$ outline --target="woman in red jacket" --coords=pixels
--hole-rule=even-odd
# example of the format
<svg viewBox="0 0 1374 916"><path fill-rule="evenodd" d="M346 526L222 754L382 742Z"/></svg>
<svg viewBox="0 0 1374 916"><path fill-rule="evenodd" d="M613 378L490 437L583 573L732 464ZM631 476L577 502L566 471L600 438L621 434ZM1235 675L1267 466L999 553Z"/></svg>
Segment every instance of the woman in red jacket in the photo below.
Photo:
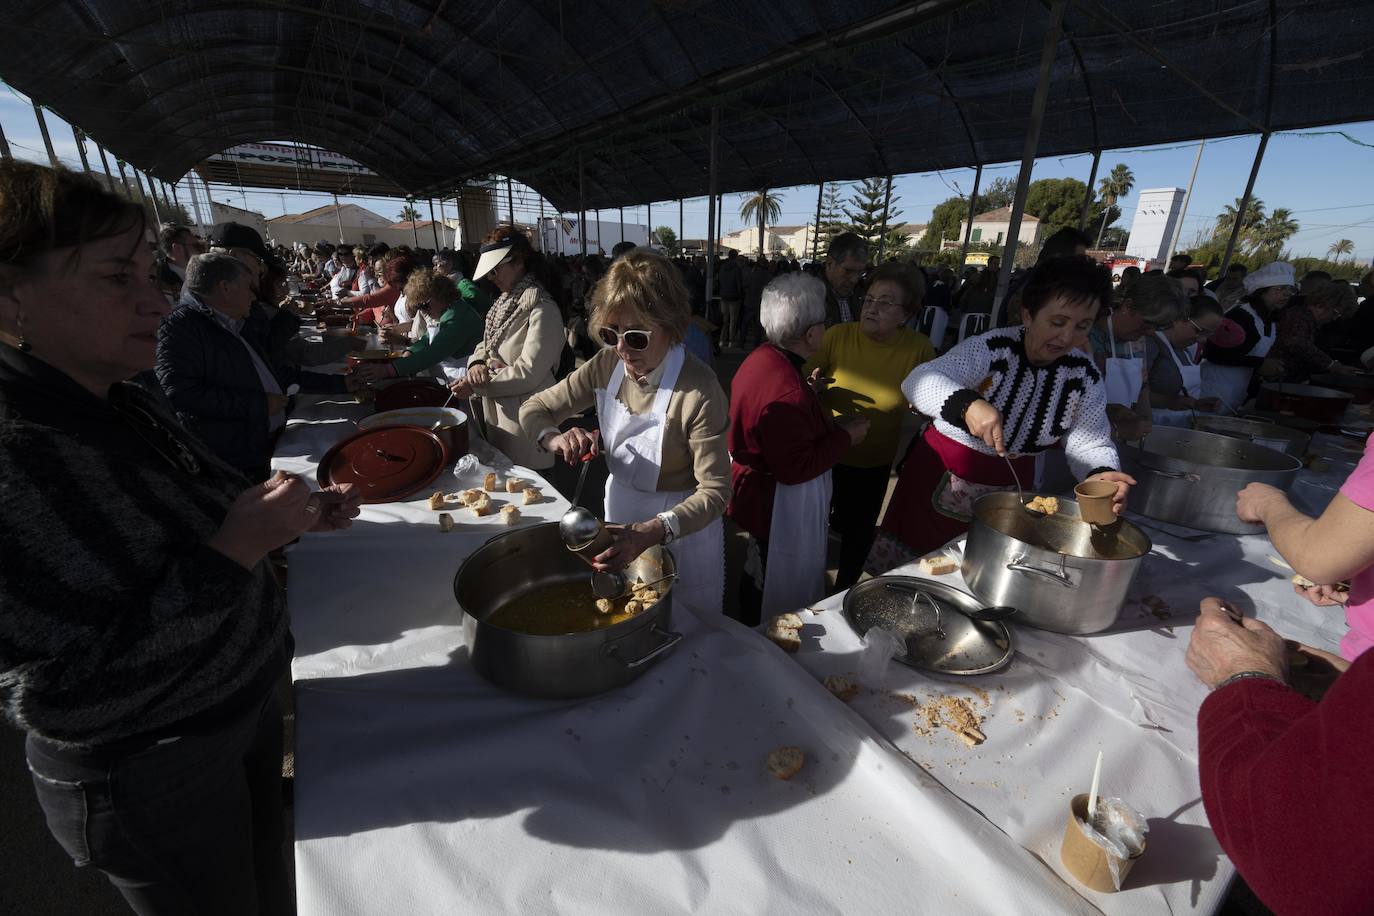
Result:
<svg viewBox="0 0 1374 916"><path fill-rule="evenodd" d="M784 274L768 284L761 296L760 319L769 341L752 352L734 376L731 387L729 446L732 459L732 499L727 514L752 537L749 560L741 587L741 619L748 624L758 623L761 610L770 615L796 610L825 594L827 525L831 496L830 469L868 432L869 420L858 418L833 423L816 392L823 384L818 369L809 380L802 375L803 362L817 350L825 332L825 285L816 278L801 274Z"/></svg>
<svg viewBox="0 0 1374 916"><path fill-rule="evenodd" d="M346 299L347 304L353 309L355 322L359 324L370 323L380 327L397 323L394 308L403 291L407 279L417 266L415 260L402 251L385 260L383 268L383 286L375 292Z"/></svg>

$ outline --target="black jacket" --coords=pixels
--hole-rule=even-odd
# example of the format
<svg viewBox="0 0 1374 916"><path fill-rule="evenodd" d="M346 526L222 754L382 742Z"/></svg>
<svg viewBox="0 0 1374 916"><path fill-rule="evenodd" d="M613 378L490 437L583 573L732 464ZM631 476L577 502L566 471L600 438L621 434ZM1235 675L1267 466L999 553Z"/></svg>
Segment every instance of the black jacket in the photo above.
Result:
<svg viewBox="0 0 1374 916"><path fill-rule="evenodd" d="M216 318L212 310L188 290L159 327L156 366L157 379L184 425L226 462L256 479L269 464L271 453L266 397L260 377L243 343ZM251 334L243 336L270 367L272 363ZM274 373L284 391L287 384L278 373Z"/></svg>

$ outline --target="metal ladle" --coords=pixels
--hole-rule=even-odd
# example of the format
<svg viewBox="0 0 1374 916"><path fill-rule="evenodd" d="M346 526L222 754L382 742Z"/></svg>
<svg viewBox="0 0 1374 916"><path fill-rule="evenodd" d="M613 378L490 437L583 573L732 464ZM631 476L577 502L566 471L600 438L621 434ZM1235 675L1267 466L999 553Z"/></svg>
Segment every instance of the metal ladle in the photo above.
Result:
<svg viewBox="0 0 1374 916"><path fill-rule="evenodd" d="M1018 495L1018 501L1026 513L1036 518L1045 518L1049 514L1037 509L1031 508L1028 504L1013 462L1010 453L1003 453L1002 456L1007 463L1014 480Z"/></svg>

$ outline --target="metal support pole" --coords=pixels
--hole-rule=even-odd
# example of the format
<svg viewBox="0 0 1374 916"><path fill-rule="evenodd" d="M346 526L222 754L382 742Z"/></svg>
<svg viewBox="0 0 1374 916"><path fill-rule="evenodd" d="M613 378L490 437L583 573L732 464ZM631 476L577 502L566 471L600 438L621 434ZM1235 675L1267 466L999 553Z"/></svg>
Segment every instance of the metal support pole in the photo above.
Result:
<svg viewBox="0 0 1374 916"><path fill-rule="evenodd" d="M825 186L823 181L818 187L818 195L815 221L813 235L811 258L814 260L819 257L819 235L821 228L821 222L823 201Z"/></svg>
<svg viewBox="0 0 1374 916"><path fill-rule="evenodd" d="M429 200L429 209L431 217L431 225L436 248L436 252L441 249L441 246L437 221L435 220L434 201L432 197Z"/></svg>
<svg viewBox="0 0 1374 916"><path fill-rule="evenodd" d="M603 251L600 236L600 213L599 208L594 210L594 221L596 226L597 236L597 253L602 255Z"/></svg>
<svg viewBox="0 0 1374 916"><path fill-rule="evenodd" d="M457 189L456 202L458 211L457 218L457 225L455 228L455 250L461 250L464 240L463 235L465 232L465 216L463 210L464 199L463 198L463 185L460 184Z"/></svg>
<svg viewBox="0 0 1374 916"><path fill-rule="evenodd" d="M715 260L715 238L717 230L716 215L716 199L718 176L717 144L719 125L719 106L713 106L711 110L708 169L708 236L705 249L706 259L706 267L704 305L708 319L712 312L711 307Z"/></svg>
<svg viewBox="0 0 1374 916"><path fill-rule="evenodd" d="M583 154L579 150L578 161L578 193L579 215L579 229L581 240L581 254L584 259L587 254L587 228L586 221Z"/></svg>
<svg viewBox="0 0 1374 916"><path fill-rule="evenodd" d="M1177 248L1188 209L1195 181L1206 140L1204 138L1199 145L1180 212L1165 260L1166 266L1173 257Z"/></svg>
<svg viewBox="0 0 1374 916"><path fill-rule="evenodd" d="M648 243L652 245L654 229L652 222L652 203L646 203L646 220L648 236Z"/></svg>
<svg viewBox="0 0 1374 916"><path fill-rule="evenodd" d="M1240 206L1235 216L1235 220L1223 259L1218 272L1218 278L1224 278L1232 257L1244 220L1245 214L1248 208L1259 169L1266 149L1270 134L1266 132L1262 134Z"/></svg>
<svg viewBox="0 0 1374 916"><path fill-rule="evenodd" d="M507 188L508 204L509 222L512 227L516 225L514 212L513 199L513 194L512 181L508 175L506 179Z"/></svg>
<svg viewBox="0 0 1374 916"><path fill-rule="evenodd" d="M130 165L130 170L135 180L135 186L138 192L140 202L146 202L146 196L140 175L136 167Z"/></svg>
<svg viewBox="0 0 1374 916"><path fill-rule="evenodd" d="M108 158L104 149L97 142L96 146L101 158L102 166L107 178L108 185L108 189L114 191L114 182L108 162Z"/></svg>
<svg viewBox="0 0 1374 916"><path fill-rule="evenodd" d="M447 240L447 232L448 230L446 213L444 205L444 199L441 195L439 199L439 214L440 222L443 227L443 232L441 237L446 245ZM441 244L441 248L444 246ZM457 247L455 243L455 248Z"/></svg>
<svg viewBox="0 0 1374 916"><path fill-rule="evenodd" d="M618 209L620 243L625 241L624 232L624 219L623 206Z"/></svg>
<svg viewBox="0 0 1374 916"><path fill-rule="evenodd" d="M972 224L976 216L976 211L983 167L980 163L976 168L975 179L969 201L968 217L966 222L961 251L959 270L961 274L966 263L968 250L971 239Z"/></svg>
<svg viewBox="0 0 1374 916"><path fill-rule="evenodd" d="M82 164L83 172L89 173L90 169L82 133L74 126L72 128L73 135Z"/></svg>
<svg viewBox="0 0 1374 916"><path fill-rule="evenodd" d="M124 196L131 199L131 195L124 167L124 162L116 157L116 162L120 177L120 182Z"/></svg>
<svg viewBox="0 0 1374 916"><path fill-rule="evenodd" d="M149 178L147 192L144 191L142 178L137 168L131 168L138 186L141 199L145 202L151 204L156 222L160 223L161 219L157 200L153 191L151 177Z"/></svg>
<svg viewBox="0 0 1374 916"><path fill-rule="evenodd" d="M678 237L680 250L685 246L684 211L684 201L680 197L679 202L679 230Z"/></svg>
<svg viewBox="0 0 1374 916"><path fill-rule="evenodd" d="M1092 163L1083 202L1081 206L1078 224L1079 232L1084 230L1094 196L1094 187L1099 169L1101 156L1101 150L1094 150Z"/></svg>
<svg viewBox="0 0 1374 916"><path fill-rule="evenodd" d="M1061 31L1067 0L1053 0L1043 45L1038 79L1033 101L1008 231L1008 236L999 275L992 313L992 326L999 326L998 318L1006 297L1019 241L1019 232L1048 98L1051 77Z"/></svg>
<svg viewBox="0 0 1374 916"><path fill-rule="evenodd" d="M57 169L60 164L55 154L43 112L40 106L35 101L32 104L40 130L46 151L52 168Z"/></svg>
<svg viewBox="0 0 1374 916"><path fill-rule="evenodd" d="M5 137L2 124L0 124L0 160L9 160L13 159L10 147Z"/></svg>
<svg viewBox="0 0 1374 916"><path fill-rule="evenodd" d="M878 247L877 262L881 264L885 252L888 218L888 212L891 196L894 176L890 175L887 178L882 218L880 226L880 234L878 242Z"/></svg>
<svg viewBox="0 0 1374 916"><path fill-rule="evenodd" d="M411 222L414 248L419 249L418 236L418 218L417 220L418 212L413 208L414 197L406 196L406 208L411 217L410 222Z"/></svg>

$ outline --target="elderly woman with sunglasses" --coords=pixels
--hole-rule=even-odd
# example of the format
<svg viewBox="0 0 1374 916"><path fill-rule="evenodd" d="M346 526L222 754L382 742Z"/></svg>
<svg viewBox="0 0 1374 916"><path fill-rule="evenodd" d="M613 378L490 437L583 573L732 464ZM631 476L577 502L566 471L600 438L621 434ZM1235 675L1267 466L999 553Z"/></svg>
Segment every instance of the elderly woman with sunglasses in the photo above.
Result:
<svg viewBox="0 0 1374 916"><path fill-rule="evenodd" d="M1161 426L1186 426L1194 412L1215 412L1220 406L1218 399L1202 397L1201 345L1216 333L1223 320L1221 306L1209 294L1198 294L1191 297L1187 314L1176 321L1168 329L1157 331L1145 338L1145 359L1153 424Z"/></svg>
<svg viewBox="0 0 1374 916"><path fill-rule="evenodd" d="M606 517L613 525L614 544L594 560L598 569L619 569L654 544L669 544L679 569L673 599L706 614L721 612L723 597L724 544L722 518L732 489L726 438L729 419L727 399L711 368L685 351L683 340L690 317L687 294L679 272L665 257L640 249L615 261L593 291L591 327L606 347L560 383L531 397L520 411L521 424L530 440L572 465L599 452L605 453L610 474L606 492ZM559 423L595 405L600 423L599 436L576 427L560 434Z"/></svg>
<svg viewBox="0 0 1374 916"><path fill-rule="evenodd" d="M430 268L419 268L411 273L403 290L407 305L425 317L426 335L408 346L404 355L385 364L363 363L356 368L355 374L369 382L398 377L411 377L430 370L440 378L456 380L462 377L469 357L482 338L483 322L472 302L490 302L485 293L465 279L456 284L452 279Z"/></svg>
<svg viewBox="0 0 1374 916"><path fill-rule="evenodd" d="M845 589L856 582L873 541L875 526L885 497L902 424L909 411L900 385L914 368L936 357L928 337L905 326L909 318L920 310L926 289L922 275L912 267L891 262L878 267L871 275L857 321L829 326L818 350L805 362L805 374L833 380L821 396L826 407L837 420L864 418L871 422L865 438L849 447L842 460L832 468L833 497L830 524L842 537L836 588Z"/></svg>

